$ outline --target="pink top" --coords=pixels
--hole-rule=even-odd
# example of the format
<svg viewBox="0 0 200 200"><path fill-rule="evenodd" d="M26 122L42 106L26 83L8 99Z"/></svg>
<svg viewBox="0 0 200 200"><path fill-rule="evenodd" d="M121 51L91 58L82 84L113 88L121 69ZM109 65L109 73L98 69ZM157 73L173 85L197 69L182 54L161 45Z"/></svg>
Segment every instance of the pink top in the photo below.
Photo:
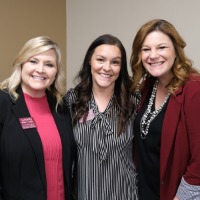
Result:
<svg viewBox="0 0 200 200"><path fill-rule="evenodd" d="M63 176L62 153L62 147L60 137L53 117L50 110L46 96L39 98L32 97L26 94L24 94L25 99L29 112L35 123L43 146L44 159L46 176L47 188L47 200L64 200L64 184Z"/></svg>

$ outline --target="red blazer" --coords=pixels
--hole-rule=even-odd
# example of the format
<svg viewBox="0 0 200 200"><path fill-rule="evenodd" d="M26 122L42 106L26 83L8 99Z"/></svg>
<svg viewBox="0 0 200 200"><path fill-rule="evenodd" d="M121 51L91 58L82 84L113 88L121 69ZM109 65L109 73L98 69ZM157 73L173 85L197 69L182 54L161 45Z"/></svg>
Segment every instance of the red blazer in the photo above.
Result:
<svg viewBox="0 0 200 200"><path fill-rule="evenodd" d="M163 124L162 131L161 139L160 162L160 200L172 200L175 196L180 183L182 176L188 184L195 185L200 185L200 77L190 77L185 86L181 88L176 92L176 96L171 95L166 112ZM148 92L149 88L144 89L142 95L142 105Z"/></svg>

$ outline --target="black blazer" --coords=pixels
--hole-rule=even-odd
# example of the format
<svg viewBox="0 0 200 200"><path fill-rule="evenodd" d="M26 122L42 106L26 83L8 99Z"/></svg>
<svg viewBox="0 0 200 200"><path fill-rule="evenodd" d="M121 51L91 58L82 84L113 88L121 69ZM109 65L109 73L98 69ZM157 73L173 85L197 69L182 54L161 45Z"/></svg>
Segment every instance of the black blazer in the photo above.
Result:
<svg viewBox="0 0 200 200"><path fill-rule="evenodd" d="M19 118L25 118L30 116L29 112L27 108L21 88L18 88L18 92L20 96L18 100L14 101L7 93L0 91L0 200L46 200L46 180L42 144L36 128L24 129L20 126ZM59 132L62 144L64 178L65 190L65 196L67 200L71 200L72 198L73 182L72 178L74 162L76 158L76 145L73 134L70 114L66 106L58 109L58 115L55 111L55 101L47 94L48 101L56 124Z"/></svg>

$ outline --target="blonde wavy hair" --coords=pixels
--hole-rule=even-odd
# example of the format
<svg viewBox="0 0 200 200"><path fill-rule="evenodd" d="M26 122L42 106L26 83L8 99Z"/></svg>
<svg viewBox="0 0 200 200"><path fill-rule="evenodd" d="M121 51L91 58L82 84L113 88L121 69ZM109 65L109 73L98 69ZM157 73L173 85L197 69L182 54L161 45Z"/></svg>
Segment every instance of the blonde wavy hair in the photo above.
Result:
<svg viewBox="0 0 200 200"><path fill-rule="evenodd" d="M159 19L154 19L144 24L138 31L134 39L132 46L132 52L130 61L131 69L133 74L132 79L132 84L131 89L134 93L138 88L138 85L141 79L145 76L146 72L146 71L142 63L141 56L141 51L142 45L145 39L148 34L154 31L159 31L167 35L171 40L175 49L176 54L176 58L171 70L174 76L168 86L168 89L171 94L175 94L175 93L178 89L184 85L188 78L191 73L195 74L199 74L196 69L195 70L192 66L192 62L185 54L184 49L186 45L186 44L180 35L172 24L165 20ZM140 91L142 88L142 84L139 89Z"/></svg>
<svg viewBox="0 0 200 200"><path fill-rule="evenodd" d="M48 89L52 96L56 97L56 111L57 109L58 104L62 104L62 100L65 93L65 77L64 72L62 68L61 53L61 51L57 43L47 36L40 36L31 39L26 42L18 54L14 61L13 66L13 71L10 76L1 83L0 84L0 89L6 91L11 95L14 100L18 99L19 95L16 90L21 83L21 73L23 64L29 60L29 59L35 55L42 53L49 50L54 50L56 54L57 73L55 79L53 83Z"/></svg>

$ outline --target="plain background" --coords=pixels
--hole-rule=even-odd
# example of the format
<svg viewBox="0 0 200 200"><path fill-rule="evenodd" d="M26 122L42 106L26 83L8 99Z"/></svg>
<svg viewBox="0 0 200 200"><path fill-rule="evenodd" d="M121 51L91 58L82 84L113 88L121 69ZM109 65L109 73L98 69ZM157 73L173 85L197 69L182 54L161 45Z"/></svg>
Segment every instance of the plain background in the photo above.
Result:
<svg viewBox="0 0 200 200"><path fill-rule="evenodd" d="M25 42L34 37L45 35L49 36L56 41L59 45L62 51L62 57L64 70L66 71L66 0L0 0L0 81L10 76L12 69L13 62L19 50L21 49Z"/></svg>
<svg viewBox="0 0 200 200"><path fill-rule="evenodd" d="M156 18L161 18L170 21L176 28L187 44L186 48L186 52L189 58L193 60L195 66L200 68L200 10L199 12L200 4L199 0L143 0L103 0L99 1L95 0L67 0L67 75L67 88L74 87L73 80L81 66L87 49L93 40L102 34L109 33L115 35L121 40L125 47L127 52L128 64L129 62L131 52L131 48L134 36L141 25L150 20Z"/></svg>

